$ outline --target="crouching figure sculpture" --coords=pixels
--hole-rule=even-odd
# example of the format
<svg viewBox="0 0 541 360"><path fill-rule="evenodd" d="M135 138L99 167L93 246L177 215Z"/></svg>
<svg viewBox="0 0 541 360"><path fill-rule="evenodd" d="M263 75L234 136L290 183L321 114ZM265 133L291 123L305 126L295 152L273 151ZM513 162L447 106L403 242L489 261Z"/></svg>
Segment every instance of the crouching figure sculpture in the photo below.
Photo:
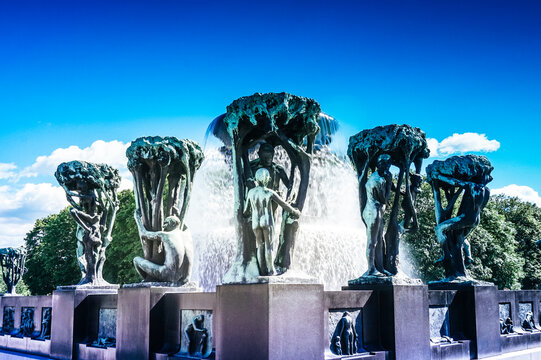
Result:
<svg viewBox="0 0 541 360"><path fill-rule="evenodd" d="M191 274L193 251L192 238L184 219L189 203L194 175L199 168L204 158L203 152L197 143L190 140L182 140L172 137L145 137L134 140L127 150L128 166L133 175L136 204L135 219L138 227L144 258L138 256L134 260L135 268L145 282L157 282L180 286L185 284L189 281Z"/></svg>

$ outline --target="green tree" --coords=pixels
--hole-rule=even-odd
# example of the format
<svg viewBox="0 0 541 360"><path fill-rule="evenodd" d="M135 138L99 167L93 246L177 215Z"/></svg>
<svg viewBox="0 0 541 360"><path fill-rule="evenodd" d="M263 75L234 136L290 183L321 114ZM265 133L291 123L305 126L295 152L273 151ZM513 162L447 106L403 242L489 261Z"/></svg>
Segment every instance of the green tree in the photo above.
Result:
<svg viewBox="0 0 541 360"><path fill-rule="evenodd" d="M106 250L106 254L107 258L104 267L103 274L105 279L113 283L121 284L139 282L141 281L141 277L137 273L133 264L133 258L137 256L143 256L137 228L134 218L135 205L134 192L125 190L119 193L119 208L112 234L113 240Z"/></svg>
<svg viewBox="0 0 541 360"><path fill-rule="evenodd" d="M25 240L28 253L26 264L27 270L23 277L25 283L32 294L37 295L50 294L59 285L69 285L76 284L80 279L81 274L77 264L76 253L76 241L75 234L76 226L67 208L58 213L51 215L43 219L36 221L33 229L26 235Z"/></svg>
<svg viewBox="0 0 541 360"><path fill-rule="evenodd" d="M515 197L509 197L502 195L497 195L492 198L495 209L504 216L506 220L512 224L515 231L514 236L515 240L518 245L517 249L524 261L523 270L524 276L521 282L522 289L537 289L541 281L541 251L537 246L535 242L541 238L541 208L531 203L522 201Z"/></svg>

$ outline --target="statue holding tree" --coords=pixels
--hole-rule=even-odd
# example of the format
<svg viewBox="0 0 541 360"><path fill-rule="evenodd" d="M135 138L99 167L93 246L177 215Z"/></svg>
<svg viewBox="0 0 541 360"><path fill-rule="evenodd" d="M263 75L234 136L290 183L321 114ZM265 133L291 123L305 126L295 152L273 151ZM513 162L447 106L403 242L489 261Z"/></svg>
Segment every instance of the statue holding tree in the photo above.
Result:
<svg viewBox="0 0 541 360"><path fill-rule="evenodd" d="M26 271L25 267L26 251L25 246L17 248L4 248L0 249L0 265L2 269L2 275L4 282L6 285L6 295L16 295L16 287L19 282Z"/></svg>
<svg viewBox="0 0 541 360"><path fill-rule="evenodd" d="M193 257L193 247L191 235L184 219L188 208L194 176L204 159L204 154L196 142L189 140L180 140L174 137L160 137L156 136L139 138L132 142L127 151L128 167L133 175L136 205L135 218L138 228L144 256L134 258L134 266L145 282L156 282L179 286L186 284L190 280Z"/></svg>
<svg viewBox="0 0 541 360"><path fill-rule="evenodd" d="M227 113L219 120L221 128L227 129L226 144L231 144L234 178L235 210L235 220L237 239L237 254L233 264L223 278L223 283L246 283L263 281L261 276L285 274L291 267L294 246L299 225L299 216L304 206L308 187L312 152L315 138L319 130L318 122L321 114L319 104L313 100L285 93L256 94L240 98L227 107ZM271 259L272 239L274 216L278 206L283 208L278 247L274 259ZM281 147L287 155L290 165L289 173L282 167L274 163L273 159L275 147ZM250 154L257 150L259 157L250 161ZM280 194L280 184L285 185L284 194ZM262 216L266 219L261 227Z"/></svg>
<svg viewBox="0 0 541 360"><path fill-rule="evenodd" d="M442 248L442 258L438 261L445 268L445 277L441 280L430 284L434 285L452 283L482 283L471 278L466 271L464 254L466 251L466 260L469 260L469 243L466 243L468 235L476 228L480 221L480 214L490 198L490 191L487 185L492 179L490 174L494 168L485 156L469 155L451 157L442 161L436 160L426 168L427 180L432 186L435 205L435 213L437 226L435 230L437 239ZM460 202L457 209L457 202Z"/></svg>
<svg viewBox="0 0 541 360"><path fill-rule="evenodd" d="M99 286L110 286L102 277L103 266L106 259L105 250L112 240L111 235L118 208L118 202L117 191L120 184L120 177L117 170L105 164L98 164L82 161L61 162L55 173L55 177L66 193L66 197L71 206L70 213L77 224L76 236L77 240L77 255L78 263L82 273L82 280L76 285Z"/></svg>
<svg viewBox="0 0 541 360"><path fill-rule="evenodd" d="M418 221L414 201L420 187L422 178L420 174L423 160L429 156L425 133L419 129L406 125L398 125L394 124L361 131L349 139L348 155L357 173L359 184L359 199L362 218L367 228L367 255L368 269L360 278L348 281L350 285L354 285L374 281L374 278L382 278L397 275L399 271L399 247L400 239L404 233L418 231ZM391 166L398 168L398 173L394 180L390 170ZM399 221L399 214L403 212L403 219ZM390 212L387 212L387 205L390 205Z"/></svg>

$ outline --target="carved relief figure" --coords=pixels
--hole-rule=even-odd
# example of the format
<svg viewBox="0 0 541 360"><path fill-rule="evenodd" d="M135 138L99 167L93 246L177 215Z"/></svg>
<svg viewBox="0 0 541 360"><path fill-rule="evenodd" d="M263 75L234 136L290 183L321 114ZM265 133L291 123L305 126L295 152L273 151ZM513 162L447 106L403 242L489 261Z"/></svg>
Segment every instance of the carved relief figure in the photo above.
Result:
<svg viewBox="0 0 541 360"><path fill-rule="evenodd" d="M334 354L339 355L352 355L357 353L357 335L353 319L348 311L344 312L342 317L337 324L336 328L333 335L330 349Z"/></svg>
<svg viewBox="0 0 541 360"><path fill-rule="evenodd" d="M20 328L18 333L17 336L24 337L31 337L34 330L35 325L34 324L34 308L30 307L24 307L22 308Z"/></svg>
<svg viewBox="0 0 541 360"><path fill-rule="evenodd" d="M296 217L300 217L301 213L283 200L276 192L267 187L272 180L270 173L266 168L262 167L257 170L255 174L255 178L257 186L249 190L246 199L244 211L244 215L247 216L251 213L251 222L256 242L256 248L259 271L261 275L275 275L273 256L274 216L273 206L278 205Z"/></svg>
<svg viewBox="0 0 541 360"><path fill-rule="evenodd" d="M188 340L188 354L192 356L196 356L205 357L210 353L210 347L212 346L209 342L209 337L208 330L204 326L204 315L202 314L193 318L192 324L190 324L186 327L184 331L186 336Z"/></svg>
<svg viewBox="0 0 541 360"><path fill-rule="evenodd" d="M51 317L52 309L49 307L46 307L42 308L42 314L41 327L39 335L34 339L38 340L49 340L51 336Z"/></svg>
<svg viewBox="0 0 541 360"><path fill-rule="evenodd" d="M522 328L525 330L530 330L528 331L536 330L535 322L534 319L533 312L529 311L530 312L527 312L524 320L522 324Z"/></svg>
<svg viewBox="0 0 541 360"><path fill-rule="evenodd" d="M2 332L4 334L10 334L14 329L15 311L14 307L10 306L5 306L4 309L3 313Z"/></svg>

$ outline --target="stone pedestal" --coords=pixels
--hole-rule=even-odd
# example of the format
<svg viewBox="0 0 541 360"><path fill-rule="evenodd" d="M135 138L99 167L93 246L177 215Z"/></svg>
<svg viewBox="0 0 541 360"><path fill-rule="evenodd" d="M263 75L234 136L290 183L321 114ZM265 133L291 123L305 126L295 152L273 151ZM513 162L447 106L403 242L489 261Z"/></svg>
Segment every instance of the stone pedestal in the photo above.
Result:
<svg viewBox="0 0 541 360"><path fill-rule="evenodd" d="M51 337L50 356L55 359L70 360L73 358L75 348L74 343L75 315L75 310L85 299L88 295L109 294L116 294L118 286L98 287L72 286L64 286L53 292L52 311L53 317L51 325Z"/></svg>
<svg viewBox="0 0 541 360"><path fill-rule="evenodd" d="M117 331L116 356L117 360L147 360L151 357L152 339L164 337L162 324L157 322L163 322L162 316L156 316L160 309L158 305L166 293L171 293L194 292L198 289L194 287L169 287L161 286L159 287L146 284L137 284L133 286L126 286L120 289L118 295ZM161 321L152 321L153 318Z"/></svg>
<svg viewBox="0 0 541 360"><path fill-rule="evenodd" d="M391 351L395 360L430 359L431 353L429 339L429 331L428 290L426 285L396 284L391 281L379 283L371 283L351 284L343 290L373 290L372 296L377 298L379 305L377 312L379 328L379 337L373 341L379 341L384 348ZM368 346L376 344L367 343Z"/></svg>
<svg viewBox="0 0 541 360"><path fill-rule="evenodd" d="M459 283L436 283L428 285L430 290L453 290L457 292L450 303L449 311L450 315L450 324L452 333L462 333L466 339L471 340L470 345L470 352L472 357L481 359L487 357L498 355L501 351L499 327L499 309L497 287L492 285L477 285L470 283L461 284Z"/></svg>
<svg viewBox="0 0 541 360"><path fill-rule="evenodd" d="M254 359L262 360L269 359L324 359L324 301L323 284L314 284L272 283L272 278L269 283L257 284L238 284L222 285L217 287L216 349L216 358L223 360Z"/></svg>

